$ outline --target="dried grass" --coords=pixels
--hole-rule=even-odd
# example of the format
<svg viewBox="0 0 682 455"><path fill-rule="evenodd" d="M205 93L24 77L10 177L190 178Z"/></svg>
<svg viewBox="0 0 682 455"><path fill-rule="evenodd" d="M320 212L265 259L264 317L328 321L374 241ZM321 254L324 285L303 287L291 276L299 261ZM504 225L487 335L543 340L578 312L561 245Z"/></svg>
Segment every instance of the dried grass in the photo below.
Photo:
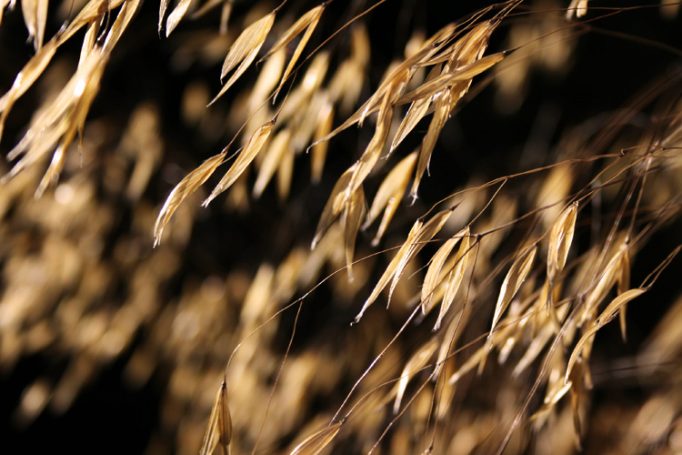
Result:
<svg viewBox="0 0 682 455"><path fill-rule="evenodd" d="M142 102L124 123L109 112L90 114L97 99L111 97L104 80L142 8L137 0L78 2L61 29L50 36L58 10L42 0L21 1L22 17L34 50L0 99L0 132L18 133L8 119L14 108L42 89L40 101L2 168L1 223L0 367L9 371L23 358L37 354L60 357L66 365L59 375L42 374L24 386L15 421L26 426L45 412L67 412L80 392L109 364L126 358L125 379L138 386L165 375L161 416L147 451L187 453L575 453L677 453L682 435L680 300L669 302L666 313L650 315L659 326L626 347L605 327L617 317L624 342L632 312L659 311L657 281L675 271L680 238L666 239L681 221L682 73L677 69L665 74L615 114L547 135L554 138L500 166L506 175L495 175L462 145L449 147L450 120L490 84L502 111L510 114L521 107L535 68L565 74L577 39L597 21L614 13L577 0L570 3L509 1L478 10L429 35L416 30L402 54L384 69L372 62L377 50L365 23L385 2L373 3L342 24L330 12L339 5L259 2L256 6L227 2L160 1L158 31L177 44L173 62L212 67L225 82L212 102L207 81L192 81L183 97L181 116L200 140L185 149L195 169L166 167L183 142L161 122L170 117L153 102ZM591 401L595 393L608 398L609 381L626 384L629 376L637 381L637 397ZM430 162L445 163L447 154L473 166L462 169L468 183L440 168L427 180ZM202 188L222 164L232 162L227 170L200 207ZM199 20L221 6L217 30L204 31ZM221 211L230 213L230 225L206 228ZM194 152L195 146L228 142L219 152ZM71 66L62 57L81 39ZM0 21L15 5L0 0ZM623 370L608 357L622 350ZM268 186L275 179L276 203L269 200ZM655 46L675 55L672 43ZM170 194L158 198L159 182ZM375 235L364 233L380 219ZM606 451L608 434L618 435ZM308 168L312 187L302 182Z"/></svg>

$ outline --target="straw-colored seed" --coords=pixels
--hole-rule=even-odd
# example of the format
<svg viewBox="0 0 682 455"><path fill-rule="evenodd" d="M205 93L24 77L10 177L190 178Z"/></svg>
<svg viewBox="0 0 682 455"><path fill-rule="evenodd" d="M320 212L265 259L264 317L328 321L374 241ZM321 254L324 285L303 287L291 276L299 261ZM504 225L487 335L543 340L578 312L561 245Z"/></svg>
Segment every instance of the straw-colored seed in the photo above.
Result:
<svg viewBox="0 0 682 455"><path fill-rule="evenodd" d="M558 319L552 298L554 294L555 281L557 276L564 269L574 234L578 206L577 202L572 204L563 211L555 222L550 231L548 248L547 267L547 280L549 288L547 294L547 308L554 320L554 324L558 326Z"/></svg>
<svg viewBox="0 0 682 455"><path fill-rule="evenodd" d="M453 236L442 245L433 256L426 274L424 280L421 291L421 299L420 303L423 315L427 313L427 308L430 308L436 288L440 283L439 279L441 275L441 270L452 250L462 238L461 236Z"/></svg>
<svg viewBox="0 0 682 455"><path fill-rule="evenodd" d="M317 245L329 228L336 220L340 214L343 206L343 205L336 202L344 197L343 196L352 176L352 168L350 168L339 177L321 214L315 234L311 244L311 249L315 249Z"/></svg>
<svg viewBox="0 0 682 455"><path fill-rule="evenodd" d="M328 148L328 142L324 141L312 147L311 156L311 181L316 184L321 180ZM319 113L317 126L315 132L314 141L316 142L330 132L333 124L334 114L334 106L326 101L323 108Z"/></svg>
<svg viewBox="0 0 682 455"><path fill-rule="evenodd" d="M618 294L622 294L630 288L630 269L631 267L629 249L626 249L619 265L619 272L616 279L617 281ZM622 305L619 311L619 323L621 334L623 341L626 341L627 337L627 303Z"/></svg>
<svg viewBox="0 0 682 455"><path fill-rule="evenodd" d="M270 93L277 85L283 70L286 58L286 51L282 49L273 54L267 59L260 72L257 80L250 94L249 101L249 111L254 112L260 108L265 102Z"/></svg>
<svg viewBox="0 0 682 455"><path fill-rule="evenodd" d="M574 17L580 18L586 15L588 7L588 0L572 0L566 12L566 18L570 20Z"/></svg>
<svg viewBox="0 0 682 455"><path fill-rule="evenodd" d="M379 117L378 125L382 124L381 118L386 119L388 115L392 115L393 105L397 99L399 99L411 75L409 68L406 68L401 71L391 70L380 86L368 100L353 114L339 126L323 138L320 139L316 142L328 141L346 129L356 124L362 125L363 121L370 115L377 111L381 111ZM387 138L383 138L382 144L385 143Z"/></svg>
<svg viewBox="0 0 682 455"><path fill-rule="evenodd" d="M272 298L274 270L271 265L263 262L259 268L249 287L244 299L240 316L240 321L244 326L249 328L261 321L267 316L272 306Z"/></svg>
<svg viewBox="0 0 682 455"><path fill-rule="evenodd" d="M413 152L408 155L397 164L393 168L387 175L378 189L362 229L367 229L379 216L383 210L384 214L379 228L373 242L376 245L383 235L405 193L410 176L416 163L417 153Z"/></svg>
<svg viewBox="0 0 682 455"><path fill-rule="evenodd" d="M7 117L16 100L22 96L33 84L43 72L54 56L58 47L57 40L50 40L47 44L40 49L25 65L17 75L10 89L0 99L0 138L2 137L3 129Z"/></svg>
<svg viewBox="0 0 682 455"><path fill-rule="evenodd" d="M350 280L353 279L352 267L356 238L360 228L361 223L366 211L366 203L363 189L360 187L354 191L346 205L343 212L341 222L343 226L344 236L344 245L347 271Z"/></svg>
<svg viewBox="0 0 682 455"><path fill-rule="evenodd" d="M460 288L462 283L471 258L471 238L468 226L460 234L462 239L460 246L454 260L455 262L454 268L449 272L445 285L445 292L437 320L433 329L437 331L440 327L444 318L454 301Z"/></svg>
<svg viewBox="0 0 682 455"><path fill-rule="evenodd" d="M436 77L431 78L412 91L404 95L398 102L401 104L409 102L413 102L425 98L429 98L441 92L448 91L457 83L468 82L476 76L486 71L504 59L505 53L496 53L485 57L451 71L442 70L441 74Z"/></svg>
<svg viewBox="0 0 682 455"><path fill-rule="evenodd" d="M274 120L271 120L259 128L250 138L239 155L207 199L202 203L206 207L213 199L233 185L259 153L268 139L272 131L274 124Z"/></svg>
<svg viewBox="0 0 682 455"><path fill-rule="evenodd" d="M206 160L196 169L183 178L174 188L167 198L157 218L154 228L154 238L155 246L159 244L165 228L174 213L183 201L198 189L215 171L225 158L225 152L222 152Z"/></svg>
<svg viewBox="0 0 682 455"><path fill-rule="evenodd" d="M219 446L223 455L229 455L230 451L230 442L232 438L232 422L229 410L227 388L225 380L223 380L216 394L207 429L202 445L199 451L200 455L211 455Z"/></svg>
<svg viewBox="0 0 682 455"><path fill-rule="evenodd" d="M160 0L159 5L159 12L158 31L159 35L161 35L161 31L163 27L164 19L166 15L167 10L170 3L170 0Z"/></svg>
<svg viewBox="0 0 682 455"><path fill-rule="evenodd" d="M405 365L402 371L399 381L396 385L395 400L394 399L393 410L394 414L397 414L400 409L401 403L410 380L419 372L420 372L429 361L438 348L438 343L436 339L432 338L415 353Z"/></svg>
<svg viewBox="0 0 682 455"><path fill-rule="evenodd" d="M418 159L415 175L410 192L413 202L417 197L417 193L422 176L429 166L430 159L441 131L447 121L449 113L449 103L446 95L436 105L434 115L430 123L425 137L419 150Z"/></svg>
<svg viewBox="0 0 682 455"><path fill-rule="evenodd" d="M247 27L239 36L232 45L223 63L221 74L221 80L225 78L236 66L237 68L230 77L213 100L212 99L211 104L223 95L239 78L248 68L255 59L260 49L264 43L272 27L276 14L272 12Z"/></svg>
<svg viewBox="0 0 682 455"><path fill-rule="evenodd" d="M390 151L395 150L404 139L414 128L419 122L423 118L427 115L432 101L432 96L425 96L412 101L404 117L395 134L392 142ZM426 83L427 83L437 77L442 70L439 66L434 66L429 73L426 79Z"/></svg>
<svg viewBox="0 0 682 455"><path fill-rule="evenodd" d="M608 429L624 435L614 451L676 450L681 438L674 381L660 380L678 374L682 305L656 329L650 349L598 365L597 385L646 378L644 408L632 400L588 411L591 349L602 357L589 330L619 316L624 336L628 300L604 311L612 293L630 295L630 259L650 253L647 245L678 216L682 105L675 97L675 72L608 119L588 118L566 137L543 117L532 129L525 160L540 167L504 170L510 175L485 175L490 169L476 165L465 188L447 188L415 209L435 213L444 206L458 206L455 214L415 221L412 210L396 217L417 166L424 172L432 154L400 149L400 157L389 158L410 134L429 143L446 130L416 131L452 114L475 77L504 55L483 56L490 33L500 22L511 35L518 26L532 25L535 31L505 45L516 59L499 72L523 65L516 87L520 100L531 62L551 70L567 69L565 57L557 63L556 51L571 45L559 9L543 1L528 8L517 0L482 9L428 38L410 39L404 56L389 65L377 86L367 86L383 73L371 51L381 51L386 43L370 44L365 23L382 19L382 2L351 6L334 1L334 10L342 13L308 56L322 7L300 10L305 1L161 0L160 23L169 35L180 21L222 8L221 33L233 4L239 23L251 24L275 7L296 22L265 57L229 103L205 111L209 89L196 71L222 63L239 31L223 37L200 24L169 42L173 69L191 72L192 107L181 112L199 147L236 132L234 153L225 150L177 185L158 217L158 242L172 217L174 246L146 252L145 234L155 223L150 176L163 180L174 170L159 162L164 142L176 153L187 153L153 125L131 116L130 124L148 131L131 141L115 133L123 111L108 112L104 98L95 118L85 121L104 74L117 78L107 67L113 49L137 7L139 0L77 0L50 5L50 32L55 31L0 100L0 123L29 90L31 96L16 122L29 115L34 101L39 103L28 125L12 125L12 131L26 131L8 157L19 160L0 190L3 278L0 312L0 368L5 369L56 345L71 364L53 389L51 379L39 378L25 392L15 416L33 420L46 406L63 413L103 367L132 350L126 376L142 387L160 366L170 372L160 416L164 434L153 439L150 451L242 452L326 453L331 451L403 454L453 452L572 453L571 416L578 436L584 432L590 446ZM257 230L227 241L253 239L274 230L278 236L262 239L255 251L241 251L222 266L198 249L186 265L182 257L207 239L191 234L197 211L176 209L194 191L226 160L239 162L224 209L248 209L251 169L255 164L253 194L261 194L274 179L280 199L290 192L296 156L309 146L312 180L323 178L328 139L340 112L342 127L368 122L357 140L370 144L361 160L340 177L325 206L311 251L301 245L320 195L298 184L296 198L273 212L255 200ZM532 244L548 246L546 263L534 268L499 311L488 341L481 332L493 282ZM365 324L345 333L336 324L366 286L373 287L367 306L385 291L394 306L390 314L371 314ZM375 248L360 257L358 226L379 224L375 244L391 226L403 239L380 266ZM493 346L499 354L493 377L469 377L461 391L455 383L488 357ZM361 154L353 134L328 149L350 165ZM571 200L587 209L585 242L572 242L576 222ZM279 37L268 36L257 51L246 51L225 76L234 76L254 53L256 61ZM242 410L231 431L225 384L215 394L227 360L231 408ZM40 0L0 0L0 14L23 2L27 18ZM30 191L45 192L65 172L69 179L55 187L54 197L31 200ZM279 107L267 102L273 92L292 85ZM274 115L277 123L258 146L251 144ZM322 297L326 306L310 326L310 306ZM365 221L363 190L377 192ZM262 226L263 219L279 213L286 226ZM664 263L644 279L646 289L669 264ZM436 252L424 268L420 248L433 241L426 254ZM452 233L469 224L480 233L473 236ZM437 340L437 351L419 352L430 338ZM117 208L130 208L121 227ZM356 275L351 284L341 269L345 266ZM549 302L555 312L555 325L544 307ZM42 20L26 19L35 32ZM229 233L249 221L241 216ZM177 295L167 302L169 283ZM125 58L126 49L116 49L116 58ZM303 60L308 68L292 76ZM490 390L471 394L482 383ZM141 347L132 341L143 331ZM208 429L203 415L212 409ZM566 371L573 347L577 353ZM380 282L368 282L376 271Z"/></svg>
<svg viewBox="0 0 682 455"><path fill-rule="evenodd" d="M292 449L289 455L318 455L332 442L342 427L343 422L338 422L331 425L327 426L312 434Z"/></svg>
<svg viewBox="0 0 682 455"><path fill-rule="evenodd" d="M412 102L396 132L392 141L390 151L391 153L401 144L404 139L427 114L431 105L431 97L423 97Z"/></svg>
<svg viewBox="0 0 682 455"><path fill-rule="evenodd" d="M346 194L349 195L361 185L374 168L386 143L391 125L393 114L393 110L389 103L389 99L387 94L380 110L375 132L365 150L360 158L354 165L351 179L346 190Z"/></svg>
<svg viewBox="0 0 682 455"><path fill-rule="evenodd" d="M43 44L47 19L48 7L49 0L21 0L21 6L25 24L29 34L29 39L33 41L35 50L39 50Z"/></svg>
<svg viewBox="0 0 682 455"><path fill-rule="evenodd" d="M437 419L441 420L449 418L450 413L452 409L451 405L457 389L456 384L445 381L441 381L443 382L438 386L441 387L440 392L437 396L437 400L435 414ZM456 368L456 362L454 358L450 358L444 361L443 376L447 378L455 372Z"/></svg>
<svg viewBox="0 0 682 455"><path fill-rule="evenodd" d="M376 300L385 287L388 285L396 272L398 266L404 258L409 256L413 241L418 235L423 225L423 221L417 220L412 227L405 241L401 246L378 281L370 295L365 302L361 310L355 318L356 322L360 320L365 312Z"/></svg>
<svg viewBox="0 0 682 455"><path fill-rule="evenodd" d="M389 302L394 291L409 261L440 231L452 214L452 209L447 209L437 213L427 222L421 228L412 242L407 255L401 258L394 273L389 291Z"/></svg>
<svg viewBox="0 0 682 455"><path fill-rule="evenodd" d="M444 377L449 377L455 372L454 368L450 371L443 371L450 355L455 349L455 345L458 339L462 336L463 332L462 328L465 327L472 312L472 306L463 306L462 311L452 318L447 328L444 333L440 344L436 362L431 377L433 381L438 380L439 375L443 372Z"/></svg>
<svg viewBox="0 0 682 455"><path fill-rule="evenodd" d="M288 129L284 129L276 135L270 144L262 162L259 171L253 190L253 195L258 198L261 195L280 164L290 152L290 146L291 134Z"/></svg>
<svg viewBox="0 0 682 455"><path fill-rule="evenodd" d="M587 343L591 341L596 332L610 322L622 308L627 303L643 294L648 289L638 288L633 288L615 297L592 324L590 328L584 333L576 345L571 355L567 364L565 376L565 380L567 383L572 370L579 357L583 354L584 348Z"/></svg>
<svg viewBox="0 0 682 455"><path fill-rule="evenodd" d="M329 65L329 53L325 52L319 52L315 57L308 67L300 82L293 91L289 93L281 108L279 116L282 122L298 122L304 118L312 105L311 101L315 99L322 100L322 95L317 92L321 85L327 72ZM311 124L308 128L313 132L315 124ZM319 111L309 113L317 117ZM307 125L298 125L301 127Z"/></svg>
<svg viewBox="0 0 682 455"><path fill-rule="evenodd" d="M523 254L518 256L510 268L502 284L494 312L493 319L488 339L490 340L499 321L502 315L528 276L536 253L536 247L533 247Z"/></svg>
<svg viewBox="0 0 682 455"><path fill-rule="evenodd" d="M356 323L361 319L364 313L376 300L385 287L390 283L388 300L390 304L391 297L408 263L425 245L429 241L438 233L452 213L452 210L445 210L435 214L426 224L419 220L416 221L408 234L407 238L391 261L374 288L372 292L365 302L362 308L355 318Z"/></svg>
<svg viewBox="0 0 682 455"><path fill-rule="evenodd" d="M532 363L540 354L555 332L554 326L547 324L540 329L539 333L536 333L526 349L523 355L514 368L512 372L513 376L518 376L529 367Z"/></svg>
<svg viewBox="0 0 682 455"><path fill-rule="evenodd" d="M550 282L554 282L556 275L562 271L565 265L573 238L577 214L578 203L573 203L563 211L555 223L551 230L549 238L547 266L547 275Z"/></svg>
<svg viewBox="0 0 682 455"><path fill-rule="evenodd" d="M323 4L312 9L299 18L284 34L273 47L272 52L274 52L285 47L289 43L299 34L305 30L293 54L290 59L282 76L275 94L275 98L279 92L291 73L295 66L320 19L324 10L325 5Z"/></svg>
<svg viewBox="0 0 682 455"><path fill-rule="evenodd" d="M292 146L285 149L277 171L277 192L280 201L285 201L289 194L291 188L291 184L293 176L294 164L294 159L295 155Z"/></svg>
<svg viewBox="0 0 682 455"><path fill-rule="evenodd" d="M180 22L186 15L193 0L180 0L175 7L171 12L166 21L166 37L170 36L170 35Z"/></svg>
<svg viewBox="0 0 682 455"><path fill-rule="evenodd" d="M593 318L598 306L606 297L608 293L616 282L627 247L626 243L620 243L610 259L596 278L596 283L592 288L590 292L585 299L584 310L578 322L580 325ZM593 277L588 278L593 279Z"/></svg>

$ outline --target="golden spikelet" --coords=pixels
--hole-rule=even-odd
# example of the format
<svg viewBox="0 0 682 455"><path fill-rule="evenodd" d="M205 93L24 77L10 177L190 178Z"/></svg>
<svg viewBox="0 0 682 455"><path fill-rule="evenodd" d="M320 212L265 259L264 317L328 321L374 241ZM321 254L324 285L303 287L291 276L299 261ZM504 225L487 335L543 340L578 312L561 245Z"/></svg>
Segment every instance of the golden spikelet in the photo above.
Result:
<svg viewBox="0 0 682 455"><path fill-rule="evenodd" d="M466 307L462 307L462 312L452 319L448 325L447 329L443 333L439 348L435 365L431 377L433 381L438 381L442 373L443 378L450 378L456 371L454 359L451 355L455 350L456 343L464 331L460 330L466 325L471 314L471 306Z"/></svg>
<svg viewBox="0 0 682 455"><path fill-rule="evenodd" d="M414 376L416 374L420 372L429 361L438 348L438 344L437 339L433 338L418 349L405 365L401 374L399 381L396 385L395 390L395 398L393 406L393 413L396 414L399 412L401 404L409 382Z"/></svg>
<svg viewBox="0 0 682 455"><path fill-rule="evenodd" d="M354 191L349 200L345 205L341 221L344 233L344 246L347 270L350 281L353 279L352 269L356 238L358 233L364 216L366 212L366 203L363 189L360 187Z"/></svg>
<svg viewBox="0 0 682 455"><path fill-rule="evenodd" d="M292 147L286 147L282 154L282 158L277 169L277 188L278 196L280 201L286 201L290 191L294 168L294 151Z"/></svg>
<svg viewBox="0 0 682 455"><path fill-rule="evenodd" d="M253 194L256 198L260 196L270 180L286 156L290 155L290 149L291 133L287 128L277 133L271 142L261 164L253 190Z"/></svg>
<svg viewBox="0 0 682 455"><path fill-rule="evenodd" d="M449 272L445 281L445 291L434 330L438 330L440 327L444 318L454 301L460 288L472 257L471 252L471 238L468 226L460 234L462 239L457 253L454 259L454 265Z"/></svg>
<svg viewBox="0 0 682 455"><path fill-rule="evenodd" d="M418 236L423 227L423 221L417 220L412 227L405 240L378 281L370 295L366 300L357 316L355 318L356 323L361 319L365 312L376 300L384 289L389 283L397 272L398 267L402 262L406 262L411 257L410 253L413 248L413 244Z"/></svg>
<svg viewBox="0 0 682 455"><path fill-rule="evenodd" d="M197 190L215 171L225 158L225 152L222 152L206 160L197 168L182 179L174 188L166 199L163 206L160 211L154 227L154 244L159 245L165 228L174 213L183 201Z"/></svg>
<svg viewBox="0 0 682 455"><path fill-rule="evenodd" d="M267 141L272 131L275 121L271 120L262 125L258 130L253 133L235 161L222 178L202 205L206 206L220 194L232 186L243 173L260 152Z"/></svg>
<svg viewBox="0 0 682 455"><path fill-rule="evenodd" d="M293 448L289 453L291 455L319 455L330 444L337 435L341 429L343 424L341 421L327 426L321 429L309 436Z"/></svg>
<svg viewBox="0 0 682 455"><path fill-rule="evenodd" d="M391 297L409 261L438 233L452 213L452 210L448 209L437 213L426 224L419 220L415 222L408 234L407 238L391 261L375 286L373 290L354 320L357 324L362 317L364 313L376 300L385 287L390 283L388 300L390 304Z"/></svg>
<svg viewBox="0 0 682 455"><path fill-rule="evenodd" d="M619 265L619 272L616 279L617 281L617 288L618 294L624 294L630 287L630 281L631 265L629 249L626 249ZM619 308L619 325L623 341L627 341L627 302Z"/></svg>
<svg viewBox="0 0 682 455"><path fill-rule="evenodd" d="M566 12L566 19L572 19L573 17L580 18L587 14L588 6L588 0L572 0Z"/></svg>
<svg viewBox="0 0 682 455"><path fill-rule="evenodd" d="M417 164L415 172L415 176L411 187L410 194L413 201L417 199L417 193L421 179L429 164L430 159L441 131L444 126L449 114L449 101L446 94L443 99L436 105L434 115L430 123L426 134L419 150Z"/></svg>
<svg viewBox="0 0 682 455"><path fill-rule="evenodd" d="M421 291L421 299L420 303L423 315L427 313L427 308L431 308L436 287L440 285L441 272L444 265L454 247L460 242L463 236L454 236L446 241L437 251L432 257L424 279Z"/></svg>
<svg viewBox="0 0 682 455"><path fill-rule="evenodd" d="M334 186L327 202L320 217L315 234L311 244L311 249L315 249L317 245L329 228L339 216L343 207L343 199L347 187L352 177L352 168L344 172L339 178Z"/></svg>
<svg viewBox="0 0 682 455"><path fill-rule="evenodd" d="M334 113L334 106L326 101L322 109L318 115L318 120L315 132L314 141L318 144L313 146L311 152L311 181L316 184L321 180L328 148L328 141L317 142L322 138L329 134L333 125Z"/></svg>
<svg viewBox="0 0 682 455"><path fill-rule="evenodd" d="M237 67L230 77L209 105L215 103L241 76L246 71L257 56L271 29L275 18L275 13L272 12L253 23L246 28L233 43L223 63L221 71L221 80L223 80L231 71Z"/></svg>
<svg viewBox="0 0 682 455"><path fill-rule="evenodd" d="M605 298L617 280L623 259L627 250L626 242L622 241L615 244L611 257L596 277L588 277L595 284L590 288L590 292L585 299L584 309L581 313L578 323L579 326L592 319L599 305Z"/></svg>
<svg viewBox="0 0 682 455"><path fill-rule="evenodd" d="M354 191L361 185L374 168L383 150L387 140L393 116L393 110L389 103L388 94L380 109L375 132L365 150L358 161L354 164L351 179L346 189L346 195L350 195Z"/></svg>
<svg viewBox="0 0 682 455"><path fill-rule="evenodd" d="M165 34L168 38L172 32L173 32L180 22L188 13L189 9L193 2L193 0L179 0L175 7L171 12L168 17L166 21L165 28Z"/></svg>
<svg viewBox="0 0 682 455"><path fill-rule="evenodd" d="M547 264L547 275L550 282L554 282L557 274L561 272L565 266L571 244L573 239L577 214L578 203L573 203L563 211L555 223L550 232L549 238Z"/></svg>
<svg viewBox="0 0 682 455"><path fill-rule="evenodd" d="M21 0L21 6L25 24L29 34L29 38L33 43L37 52L43 45L48 9L48 0Z"/></svg>
<svg viewBox="0 0 682 455"><path fill-rule="evenodd" d="M533 262L536 252L536 247L533 246L521 254L517 256L506 275L501 287L496 304L490 331L488 338L490 340L502 315L509 305L530 273Z"/></svg>
<svg viewBox="0 0 682 455"><path fill-rule="evenodd" d="M285 47L298 35L302 32L304 32L285 69L275 93L275 99L290 75L317 25L324 11L325 3L311 9L297 20L280 38L273 47L270 52L275 52Z"/></svg>
<svg viewBox="0 0 682 455"><path fill-rule="evenodd" d="M284 66L287 52L283 49L272 54L266 61L261 70L258 78L249 97L249 112L256 112L265 102L270 93L277 85L282 73Z"/></svg>
<svg viewBox="0 0 682 455"><path fill-rule="evenodd" d="M548 291L547 292L547 308L553 316L555 323L559 321L552 301L552 297L554 293L554 286L557 275L563 270L574 235L578 204L573 203L563 211L555 222L550 231L548 245L547 268Z"/></svg>
<svg viewBox="0 0 682 455"><path fill-rule="evenodd" d="M200 455L210 455L214 453L217 448L220 448L222 455L230 455L230 442L232 438L232 422L229 410L227 388L225 380L223 380L217 392L202 445L199 451Z"/></svg>
<svg viewBox="0 0 682 455"><path fill-rule="evenodd" d="M55 40L50 40L45 46L41 47L17 75L9 91L4 94L0 100L0 137L1 139L6 119L16 100L22 96L33 84L43 72L55 54L59 43Z"/></svg>
<svg viewBox="0 0 682 455"><path fill-rule="evenodd" d="M633 288L615 297L584 333L575 346L567 364L565 376L565 381L568 382L570 376L574 366L578 360L584 353L584 348L588 342L591 342L595 333L611 321L627 303L643 294L648 289L638 288Z"/></svg>
<svg viewBox="0 0 682 455"><path fill-rule="evenodd" d="M413 152L396 164L383 180L375 196L362 229L367 229L379 216L383 210L383 216L380 225L372 242L373 245L377 245L385 232L397 209L402 201L404 195L413 169L416 162L417 153Z"/></svg>

